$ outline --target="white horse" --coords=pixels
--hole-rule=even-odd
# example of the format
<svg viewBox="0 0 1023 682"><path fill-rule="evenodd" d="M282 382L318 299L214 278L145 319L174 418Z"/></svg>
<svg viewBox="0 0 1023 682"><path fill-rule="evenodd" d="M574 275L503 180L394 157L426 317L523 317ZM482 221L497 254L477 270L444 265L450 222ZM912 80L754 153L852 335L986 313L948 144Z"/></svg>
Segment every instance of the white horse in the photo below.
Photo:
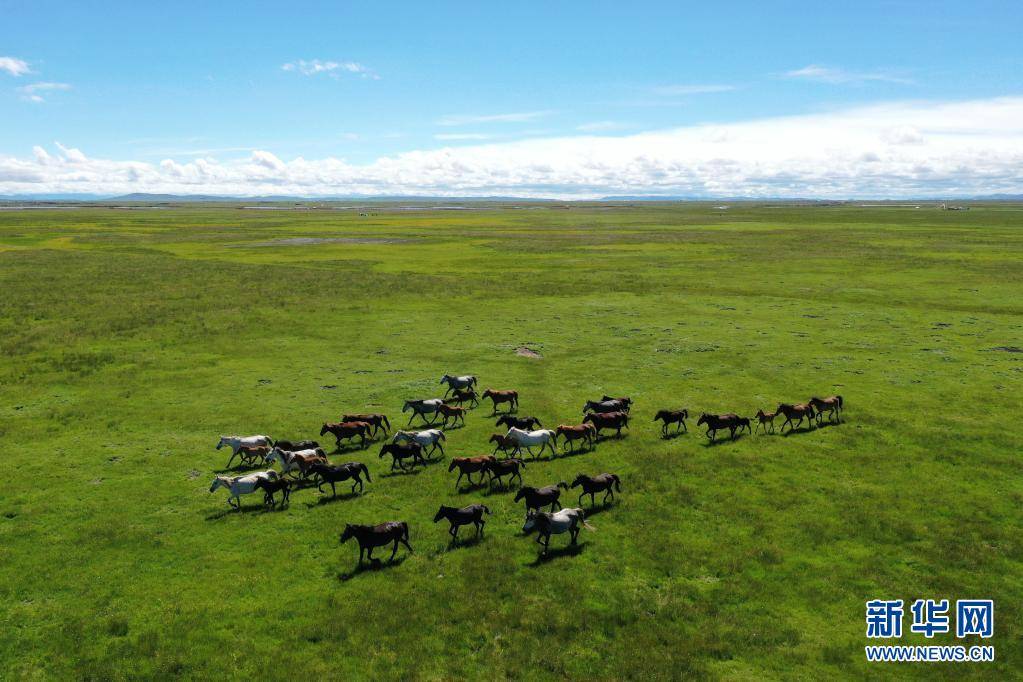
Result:
<svg viewBox="0 0 1023 682"><path fill-rule="evenodd" d="M435 415L440 409L443 404L443 399L437 398L433 399L411 400L406 400L402 409L402 412L412 411L408 424L411 424L414 418L418 415L427 423L432 424L435 420L427 420L425 415L430 414Z"/></svg>
<svg viewBox="0 0 1023 682"><path fill-rule="evenodd" d="M445 397L453 390L465 389L477 385L477 378L472 375L453 376L446 374L441 378L440 383L444 384L448 384L448 388L445 393Z"/></svg>
<svg viewBox="0 0 1023 682"><path fill-rule="evenodd" d="M264 471L251 473L243 476L233 477L216 476L210 488L210 494L222 487L227 488L229 492L228 504L236 509L240 509L240 496L253 493L256 489L256 485L262 480L276 481L279 475L273 470Z"/></svg>
<svg viewBox="0 0 1023 682"><path fill-rule="evenodd" d="M399 430L394 435L392 442L397 443L401 441L419 443L425 452L426 448L430 447L428 455L432 456L433 452L439 448L443 456L446 454L440 441L446 441L446 437L443 431L439 429L428 429L416 432Z"/></svg>
<svg viewBox="0 0 1023 682"><path fill-rule="evenodd" d="M273 447L273 442L270 437L263 435L256 435L247 437L231 436L221 436L218 444L216 447L217 451L226 445L232 447L232 460L241 447L257 447L262 446Z"/></svg>
<svg viewBox="0 0 1023 682"><path fill-rule="evenodd" d="M265 458L265 463L270 464L279 463L281 467L281 474L284 475L294 471L303 472L302 461L308 458L326 458L323 450L319 448L301 450L292 452L279 449L275 447Z"/></svg>
<svg viewBox="0 0 1023 682"><path fill-rule="evenodd" d="M513 427L507 431L506 438L511 439L516 445L515 453L519 454L524 446L534 459L542 453L545 447L550 449L552 457L556 456L556 452L554 448L557 442L557 435L554 430L544 429L532 431L528 431ZM540 445L539 453L534 453L531 447Z"/></svg>
<svg viewBox="0 0 1023 682"><path fill-rule="evenodd" d="M552 534L562 534L568 532L571 536L571 545L577 544L577 538L581 527L591 530L595 529L586 522L584 510L580 508L565 508L553 513L543 512L536 512L528 515L522 530L527 535L536 530L538 534L536 542L543 545L542 555L547 553L550 540Z"/></svg>

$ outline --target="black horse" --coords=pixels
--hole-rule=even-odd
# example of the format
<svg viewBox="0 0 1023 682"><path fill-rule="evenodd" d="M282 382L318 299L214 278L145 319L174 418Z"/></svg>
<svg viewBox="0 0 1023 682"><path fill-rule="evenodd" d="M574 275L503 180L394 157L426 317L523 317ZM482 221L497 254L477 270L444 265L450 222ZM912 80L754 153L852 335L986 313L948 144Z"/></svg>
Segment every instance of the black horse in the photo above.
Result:
<svg viewBox="0 0 1023 682"><path fill-rule="evenodd" d="M675 434L681 430L688 431L686 420L689 415L686 409L681 410L662 410L658 411L654 418L654 421L662 420L662 436L666 438L668 435L668 428L669 424L676 424Z"/></svg>
<svg viewBox="0 0 1023 682"><path fill-rule="evenodd" d="M579 496L579 505L582 506L582 499L585 495L589 494L591 498L591 506L595 506L595 494L604 490L605 494L601 504L606 504L609 498L614 501L614 489L621 493L619 477L615 474L611 473L603 473L593 477L583 474L579 474L571 485L571 488L582 487L582 491Z"/></svg>
<svg viewBox="0 0 1023 682"><path fill-rule="evenodd" d="M475 525L477 537L482 534L485 524L484 514L488 515L492 514L488 507L482 504L475 504L460 508L441 506L433 519L435 523L445 518L451 523L449 533L452 538L452 543L456 540L459 527L471 523Z"/></svg>
<svg viewBox="0 0 1023 682"><path fill-rule="evenodd" d="M514 501L515 503L524 498L525 502L527 517L531 510L539 511L544 507L549 505L552 512L563 507L559 501L560 493L560 489L568 489L568 485L564 482L560 482L555 485L551 485L540 488L529 486L521 487L516 494Z"/></svg>
<svg viewBox="0 0 1023 682"><path fill-rule="evenodd" d="M264 490L264 504L268 506L275 506L276 502L274 498L274 493L278 492L282 492L282 506L289 503L292 484L288 479L281 477L273 480L261 478L255 483L255 488Z"/></svg>
<svg viewBox="0 0 1023 682"><path fill-rule="evenodd" d="M531 416L523 417L519 417L511 415L504 415L496 421L496 426L500 426L504 425L507 428L517 428L528 431L543 428L539 419Z"/></svg>
<svg viewBox="0 0 1023 682"><path fill-rule="evenodd" d="M372 483L368 468L365 464L358 462L349 462L334 466L327 464L315 464L310 467L309 472L318 477L317 487L318 491L323 492L322 485L328 482L331 486L333 497L337 495L335 486L336 482L354 479L352 485L352 494L358 485L360 494L365 487L360 475L365 474L366 480Z"/></svg>
<svg viewBox="0 0 1023 682"><path fill-rule="evenodd" d="M703 413L699 419L697 425L707 425L707 430L706 435L712 442L716 440L716 431L726 429L730 430L730 439L735 440L737 430L744 427L752 433L749 419L740 417L733 413L729 413L718 415Z"/></svg>
<svg viewBox="0 0 1023 682"><path fill-rule="evenodd" d="M360 550L359 564L362 565L364 552L368 551L368 558L373 561L372 553L374 548L386 545L393 542L393 550L389 561L393 561L400 543L405 545L410 552L414 552L409 544L409 528L407 523L403 521L394 521L372 526L347 524L339 539L342 544L354 537L358 542Z"/></svg>
<svg viewBox="0 0 1023 682"><path fill-rule="evenodd" d="M382 458L385 454L389 454L393 457L391 471L398 467L403 471L407 470L405 460L411 458L413 461L412 465L414 469L415 463L426 464L422 454L422 446L417 442L409 442L405 443L387 443L383 445L378 456Z"/></svg>

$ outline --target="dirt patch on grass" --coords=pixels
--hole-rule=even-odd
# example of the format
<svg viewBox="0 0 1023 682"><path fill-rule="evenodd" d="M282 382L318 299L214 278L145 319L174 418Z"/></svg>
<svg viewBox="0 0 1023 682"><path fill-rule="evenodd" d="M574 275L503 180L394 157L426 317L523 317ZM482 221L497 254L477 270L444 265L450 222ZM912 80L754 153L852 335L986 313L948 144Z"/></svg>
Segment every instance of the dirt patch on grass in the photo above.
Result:
<svg viewBox="0 0 1023 682"><path fill-rule="evenodd" d="M520 346L515 350L516 355L533 359L541 359L543 358L542 354L536 351L525 346Z"/></svg>
<svg viewBox="0 0 1023 682"><path fill-rule="evenodd" d="M246 244L239 244L229 245L229 248L266 247L285 246L297 246L338 243L345 244L388 244L407 243L414 240L403 238L347 237L341 238L326 238L296 237Z"/></svg>

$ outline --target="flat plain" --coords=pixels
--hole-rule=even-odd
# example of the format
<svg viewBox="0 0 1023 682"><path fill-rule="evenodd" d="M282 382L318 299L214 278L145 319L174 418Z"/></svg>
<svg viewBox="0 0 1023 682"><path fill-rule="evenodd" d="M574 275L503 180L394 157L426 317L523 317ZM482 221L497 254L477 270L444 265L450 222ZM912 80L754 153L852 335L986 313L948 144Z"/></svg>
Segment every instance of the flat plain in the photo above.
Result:
<svg viewBox="0 0 1023 682"><path fill-rule="evenodd" d="M0 665L6 679L168 677L465 679L678 678L1010 677L1019 674L1023 582L1021 441L1023 346L1023 207L986 203L955 213L933 207L766 204L494 204L460 210L393 204L290 210L248 210L238 205L0 211ZM268 510L252 495L238 513L208 487L228 456L214 449L220 434L268 434L276 438L316 438L321 424L347 412L385 412L398 427L402 400L437 396L443 374L476 373L481 387L519 390L522 415L537 415L545 425L580 422L583 401L605 393L633 397L633 421L624 438L603 440L593 452L526 463L525 483L538 486L609 470L623 479L618 503L594 511L575 551L558 535L546 560L520 531L524 513L509 491L455 488L449 457L487 454L494 421L486 404L448 434L447 457L407 475L389 475L378 445L331 455L332 462L364 461L373 475L364 495L334 498L302 488L285 509ZM995 599L995 663L872 666L864 661L864 601L875 598ZM694 423L700 411L746 413L836 392L845 399L844 423L785 435L750 435L711 445ZM408 520L415 554L400 552L394 565L356 571L357 547L337 543L344 524ZM438 506L483 502L493 510L483 540L449 547L446 524L431 523ZM656 409L689 408L689 434L665 440L652 420ZM960 643L953 636L906 635L899 643Z"/></svg>

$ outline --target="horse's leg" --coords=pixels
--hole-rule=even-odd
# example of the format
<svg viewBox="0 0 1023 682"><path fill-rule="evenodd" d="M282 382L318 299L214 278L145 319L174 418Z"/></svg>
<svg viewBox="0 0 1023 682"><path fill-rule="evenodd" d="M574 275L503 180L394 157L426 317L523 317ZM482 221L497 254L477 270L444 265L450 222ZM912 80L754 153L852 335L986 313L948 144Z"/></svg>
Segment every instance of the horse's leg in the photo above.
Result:
<svg viewBox="0 0 1023 682"><path fill-rule="evenodd" d="M359 565L363 564L365 547L360 543L359 549L360 547Z"/></svg>
<svg viewBox="0 0 1023 682"><path fill-rule="evenodd" d="M459 488L460 482L465 472L460 469L459 471L460 471L459 475L456 481L456 490Z"/></svg>
<svg viewBox="0 0 1023 682"><path fill-rule="evenodd" d="M335 497L337 496L335 484L335 481L332 480L330 483L331 484L332 492L332 496Z"/></svg>
<svg viewBox="0 0 1023 682"><path fill-rule="evenodd" d="M574 527L571 532L571 545L576 545L578 536L580 531L578 527Z"/></svg>
<svg viewBox="0 0 1023 682"><path fill-rule="evenodd" d="M590 492L591 500L591 507L595 506L595 494L596 490Z"/></svg>
<svg viewBox="0 0 1023 682"><path fill-rule="evenodd" d="M457 537L458 527L453 521L449 529L449 533L451 536L453 542Z"/></svg>

